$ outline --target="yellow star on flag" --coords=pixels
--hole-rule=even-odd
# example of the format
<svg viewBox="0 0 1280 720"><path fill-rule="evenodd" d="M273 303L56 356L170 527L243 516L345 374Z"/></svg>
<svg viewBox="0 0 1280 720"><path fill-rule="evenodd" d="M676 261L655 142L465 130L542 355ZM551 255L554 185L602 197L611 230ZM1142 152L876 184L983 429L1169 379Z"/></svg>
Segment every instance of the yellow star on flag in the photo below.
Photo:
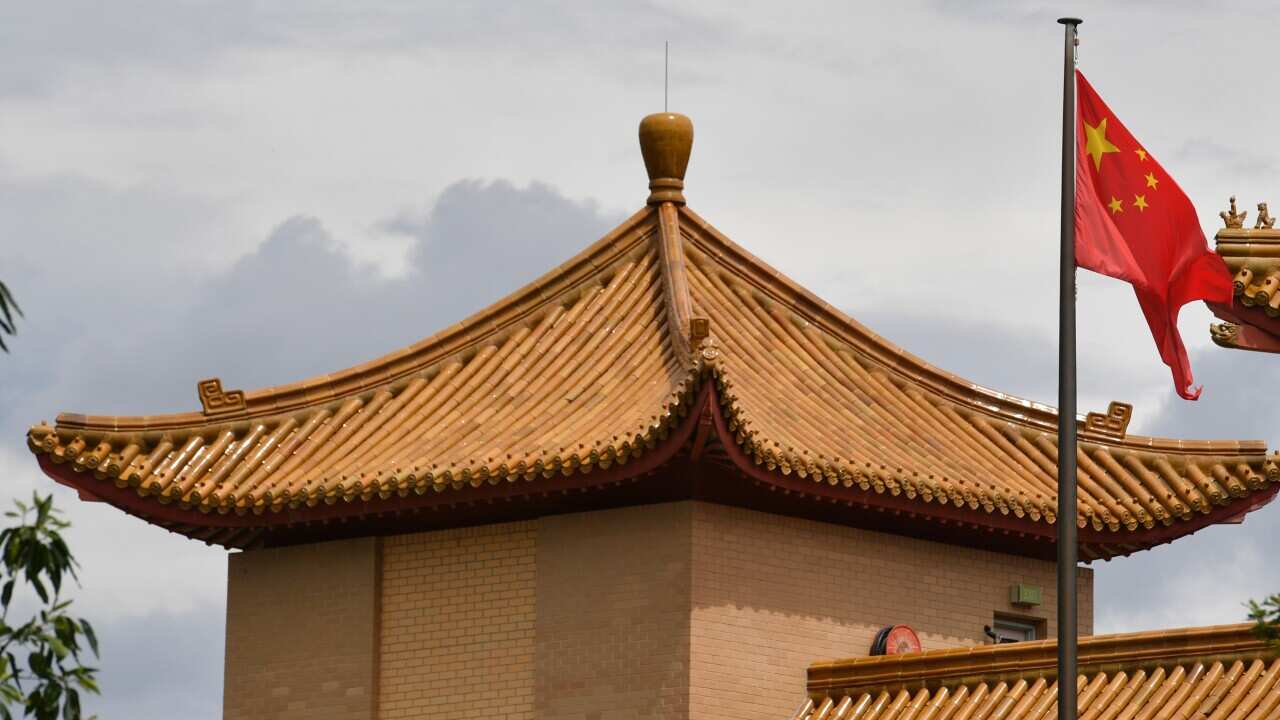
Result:
<svg viewBox="0 0 1280 720"><path fill-rule="evenodd" d="M1157 189L1158 180L1153 173L1148 173L1145 177L1147 183L1147 187L1154 189Z"/></svg>
<svg viewBox="0 0 1280 720"><path fill-rule="evenodd" d="M1133 205L1141 211L1146 209L1148 205L1144 195L1135 195L1135 199Z"/></svg>
<svg viewBox="0 0 1280 720"><path fill-rule="evenodd" d="M1119 212L1123 212L1122 200L1121 201L1113 196L1108 204L1109 209L1110 208L1113 215Z"/></svg>
<svg viewBox="0 0 1280 720"><path fill-rule="evenodd" d="M1100 170L1102 156L1108 153L1119 152L1119 148L1106 139L1107 119L1103 117L1096 126L1089 126L1087 122L1083 123L1085 128L1086 138L1086 153L1091 156L1095 164L1095 170Z"/></svg>
<svg viewBox="0 0 1280 720"><path fill-rule="evenodd" d="M1145 162L1147 159L1147 152L1143 149L1140 148L1133 151L1137 154L1141 161Z"/></svg>

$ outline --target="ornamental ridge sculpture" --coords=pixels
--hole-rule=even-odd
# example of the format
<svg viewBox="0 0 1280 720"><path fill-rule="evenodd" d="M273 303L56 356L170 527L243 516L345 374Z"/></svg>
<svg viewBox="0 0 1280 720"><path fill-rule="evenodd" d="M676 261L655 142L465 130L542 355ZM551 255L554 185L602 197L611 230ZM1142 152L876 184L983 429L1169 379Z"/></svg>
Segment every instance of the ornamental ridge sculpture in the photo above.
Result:
<svg viewBox="0 0 1280 720"><path fill-rule="evenodd" d="M1237 211L1237 204L1235 196L1230 196L1230 210L1221 211L1219 214L1228 229L1239 229L1243 228L1247 211Z"/></svg>
<svg viewBox="0 0 1280 720"><path fill-rule="evenodd" d="M224 391L219 378L209 378L198 382L198 393L202 406L203 415L215 415L239 411L246 409L246 402L244 392L240 390Z"/></svg>
<svg viewBox="0 0 1280 720"><path fill-rule="evenodd" d="M1133 405L1112 400L1109 405L1106 413L1091 412L1087 414L1083 434L1098 437L1116 440L1121 440L1125 437L1132 414Z"/></svg>
<svg viewBox="0 0 1280 720"><path fill-rule="evenodd" d="M1224 322L1210 325L1210 332L1211 338L1217 345L1230 348L1236 346L1236 340L1239 330L1239 325L1232 323Z"/></svg>
<svg viewBox="0 0 1280 720"><path fill-rule="evenodd" d="M1269 214L1268 205L1264 201L1257 204L1258 215L1253 229L1273 229L1275 224L1275 218Z"/></svg>

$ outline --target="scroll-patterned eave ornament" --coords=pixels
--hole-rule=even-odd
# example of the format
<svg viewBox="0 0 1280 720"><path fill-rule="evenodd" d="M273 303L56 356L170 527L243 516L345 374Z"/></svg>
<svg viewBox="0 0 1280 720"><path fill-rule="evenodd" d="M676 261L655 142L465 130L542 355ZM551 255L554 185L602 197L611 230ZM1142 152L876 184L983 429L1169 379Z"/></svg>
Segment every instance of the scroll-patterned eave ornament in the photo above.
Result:
<svg viewBox="0 0 1280 720"><path fill-rule="evenodd" d="M204 415L209 416L229 414L244 411L246 407L245 393L241 390L234 390L224 391L220 379L215 377L202 380L198 382L198 393Z"/></svg>
<svg viewBox="0 0 1280 720"><path fill-rule="evenodd" d="M1128 425L1132 417L1133 405L1112 400L1109 405L1106 413L1091 412L1087 414L1082 435L1113 440L1123 440L1126 434Z"/></svg>

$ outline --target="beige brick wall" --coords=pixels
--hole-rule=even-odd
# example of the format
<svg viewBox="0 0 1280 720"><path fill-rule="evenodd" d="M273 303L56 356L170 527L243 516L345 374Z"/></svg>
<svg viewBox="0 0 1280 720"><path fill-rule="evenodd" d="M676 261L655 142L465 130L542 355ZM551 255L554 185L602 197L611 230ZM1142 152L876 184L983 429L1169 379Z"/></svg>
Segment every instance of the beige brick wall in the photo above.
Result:
<svg viewBox="0 0 1280 720"><path fill-rule="evenodd" d="M230 554L228 565L227 619L223 715L228 720L373 720L377 627L377 540L362 539Z"/></svg>
<svg viewBox="0 0 1280 720"><path fill-rule="evenodd" d="M918 631L927 650L984 643L982 626L991 623L995 612L1045 619L1049 633L1056 632L1055 565L1047 562L699 502L693 512L693 596L691 640L690 716L700 718L786 718L805 697L805 668L815 660L866 655L876 631L884 625L906 623ZM1029 611L1008 605L1008 586L1020 582L1041 586L1044 604ZM1081 633L1092 633L1092 571L1080 571Z"/></svg>
<svg viewBox="0 0 1280 720"><path fill-rule="evenodd" d="M621 720L689 717L688 698L692 503L673 503L543 518L538 526L537 711L538 720Z"/></svg>
<svg viewBox="0 0 1280 720"><path fill-rule="evenodd" d="M388 537L383 546L381 648L380 654L379 717L383 720L407 718L492 719L525 719L534 717L535 553L537 534L533 521Z"/></svg>
<svg viewBox="0 0 1280 720"><path fill-rule="evenodd" d="M229 573L225 718L239 720L358 720L416 718L510 718L548 720L628 720L646 718L784 718L804 698L804 671L814 660L865 655L877 628L905 622L920 631L927 649L982 643L982 628L998 612L1044 619L1054 632L1054 564L700 502L682 502L546 517L533 521L244 553L231 556ZM1044 589L1043 605L1028 611L1008 606L1008 587L1021 581ZM1081 573L1081 629L1092 630L1092 574Z"/></svg>

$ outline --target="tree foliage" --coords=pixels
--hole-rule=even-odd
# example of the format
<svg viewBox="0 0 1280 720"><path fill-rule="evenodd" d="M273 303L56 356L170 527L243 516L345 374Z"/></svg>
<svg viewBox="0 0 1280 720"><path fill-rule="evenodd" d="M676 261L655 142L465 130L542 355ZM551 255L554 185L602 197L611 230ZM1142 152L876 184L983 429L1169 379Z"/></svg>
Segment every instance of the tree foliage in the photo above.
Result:
<svg viewBox="0 0 1280 720"><path fill-rule="evenodd" d="M21 309L4 283L0 281L0 351L9 352L4 340L6 334L10 336L16 334L16 322L15 317L22 317Z"/></svg>
<svg viewBox="0 0 1280 720"><path fill-rule="evenodd" d="M1280 594L1274 594L1259 602L1251 600L1248 604L1249 618L1255 622L1254 633L1274 645L1280 646Z"/></svg>
<svg viewBox="0 0 1280 720"><path fill-rule="evenodd" d="M4 582L0 589L0 699L0 718L11 720L18 708L22 716L43 720L79 720L81 716L81 691L97 693L96 669L81 662L90 650L96 658L99 648L94 630L88 621L68 615L70 601L59 598L66 579L76 580L77 564L60 532L69 526L53 506L52 496L33 495L31 504L15 501L16 509L5 514L13 524L0 531L0 556ZM29 620L17 625L9 624L12 606L27 606L38 599L37 610ZM17 590L29 591L14 597Z"/></svg>

